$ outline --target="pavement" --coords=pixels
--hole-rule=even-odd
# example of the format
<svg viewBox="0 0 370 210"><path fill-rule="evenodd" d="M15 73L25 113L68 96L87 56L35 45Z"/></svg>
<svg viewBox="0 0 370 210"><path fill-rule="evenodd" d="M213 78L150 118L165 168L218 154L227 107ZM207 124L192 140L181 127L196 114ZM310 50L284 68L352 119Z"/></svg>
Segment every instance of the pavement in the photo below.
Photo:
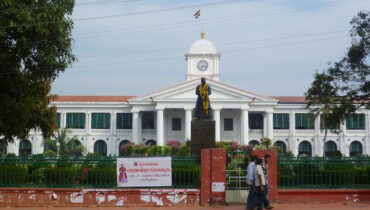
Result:
<svg viewBox="0 0 370 210"><path fill-rule="evenodd" d="M54 206L46 207L0 207L0 210L16 209L19 210L51 210L49 209L56 210L85 210L89 209L100 210L126 209L139 210L195 210L245 210L245 205L231 205L229 206L222 206L202 207L198 206L186 207L129 207L131 208L125 207L52 207ZM363 209L370 210L370 203L341 203L319 204L278 204L276 203L272 205L275 207L274 210L345 210L352 209L350 210L359 209Z"/></svg>

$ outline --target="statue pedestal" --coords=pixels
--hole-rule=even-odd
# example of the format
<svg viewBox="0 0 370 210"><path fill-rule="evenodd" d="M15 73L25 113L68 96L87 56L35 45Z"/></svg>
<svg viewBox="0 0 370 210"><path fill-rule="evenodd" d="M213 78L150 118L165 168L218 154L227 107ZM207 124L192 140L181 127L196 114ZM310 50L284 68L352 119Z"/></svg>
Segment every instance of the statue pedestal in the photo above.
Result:
<svg viewBox="0 0 370 210"><path fill-rule="evenodd" d="M193 154L200 155L201 151L201 149L214 148L215 148L215 121L210 119L193 119L191 123L191 154Z"/></svg>

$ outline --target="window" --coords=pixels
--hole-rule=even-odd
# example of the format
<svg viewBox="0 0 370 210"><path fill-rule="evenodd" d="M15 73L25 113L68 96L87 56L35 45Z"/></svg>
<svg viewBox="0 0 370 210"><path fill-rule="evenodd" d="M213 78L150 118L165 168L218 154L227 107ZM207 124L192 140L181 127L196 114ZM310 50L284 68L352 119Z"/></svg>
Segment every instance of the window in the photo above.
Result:
<svg viewBox="0 0 370 210"><path fill-rule="evenodd" d="M262 129L263 127L263 117L261 113L253 113L249 114L249 125L250 129Z"/></svg>
<svg viewBox="0 0 370 210"><path fill-rule="evenodd" d="M85 113L67 113L66 126L67 128L78 129L84 129L85 127Z"/></svg>
<svg viewBox="0 0 370 210"><path fill-rule="evenodd" d="M331 156L333 152L337 150L337 146L335 142L331 141L327 141L329 142L326 142L325 149L325 156L331 157L329 156Z"/></svg>
<svg viewBox="0 0 370 210"><path fill-rule="evenodd" d="M0 140L0 151L1 155L6 155L7 153L7 145L5 141L4 140Z"/></svg>
<svg viewBox="0 0 370 210"><path fill-rule="evenodd" d="M358 130L362 129L362 131L365 127L365 115L363 114L352 114L348 116L346 120L346 128L350 130Z"/></svg>
<svg viewBox="0 0 370 210"><path fill-rule="evenodd" d="M98 153L102 155L102 156L106 156L107 154L107 145L103 140L99 140L95 142L94 147L94 153Z"/></svg>
<svg viewBox="0 0 370 210"><path fill-rule="evenodd" d="M110 114L108 113L92 113L91 124L91 128L94 129L110 129Z"/></svg>
<svg viewBox="0 0 370 210"><path fill-rule="evenodd" d="M300 143L299 146L299 151L298 155L307 154L305 155L312 156L312 150L311 145L308 141L304 141Z"/></svg>
<svg viewBox="0 0 370 210"><path fill-rule="evenodd" d="M172 118L172 130L175 131L180 131L181 129L181 118Z"/></svg>
<svg viewBox="0 0 370 210"><path fill-rule="evenodd" d="M276 113L278 114L273 114L273 128L276 129L289 129L289 114L283 113Z"/></svg>
<svg viewBox="0 0 370 210"><path fill-rule="evenodd" d="M224 118L224 131L233 131L233 118Z"/></svg>
<svg viewBox="0 0 370 210"><path fill-rule="evenodd" d="M132 129L132 113L118 113L117 115L116 128L119 129Z"/></svg>
<svg viewBox="0 0 370 210"><path fill-rule="evenodd" d="M126 144L130 144L131 142L128 140L124 140L120 142L119 147L119 156L124 156L125 154L124 155L125 146Z"/></svg>
<svg viewBox="0 0 370 210"><path fill-rule="evenodd" d="M360 142L356 141L355 141L351 143L350 146L350 157L356 156L357 155L362 154L362 144Z"/></svg>
<svg viewBox="0 0 370 210"><path fill-rule="evenodd" d="M61 114L59 113L57 113L56 118L56 122L59 129L61 125Z"/></svg>
<svg viewBox="0 0 370 210"><path fill-rule="evenodd" d="M23 154L31 155L32 153L32 146L30 141L26 140L22 140L20 143L19 148L19 153L20 155Z"/></svg>
<svg viewBox="0 0 370 210"><path fill-rule="evenodd" d="M72 151L74 156L82 156L82 149L76 150L77 147L81 147L82 145L80 141L75 139L72 139L74 140L70 140L72 141L71 144Z"/></svg>
<svg viewBox="0 0 370 210"><path fill-rule="evenodd" d="M296 126L295 124L296 129L314 129L314 115L310 113L308 114L295 114L295 120Z"/></svg>
<svg viewBox="0 0 370 210"><path fill-rule="evenodd" d="M285 142L281 141L277 141L273 144L276 146L281 148L281 151L283 154L286 153L286 146Z"/></svg>
<svg viewBox="0 0 370 210"><path fill-rule="evenodd" d="M339 123L335 123L337 124L334 126L332 126L326 125L322 117L320 120L320 128L323 129L339 129L340 125L339 127Z"/></svg>
<svg viewBox="0 0 370 210"><path fill-rule="evenodd" d="M251 140L250 142L249 140L249 145L251 145L255 146L261 144L256 140Z"/></svg>
<svg viewBox="0 0 370 210"><path fill-rule="evenodd" d="M142 115L142 129L155 129L154 122L154 112L143 112Z"/></svg>

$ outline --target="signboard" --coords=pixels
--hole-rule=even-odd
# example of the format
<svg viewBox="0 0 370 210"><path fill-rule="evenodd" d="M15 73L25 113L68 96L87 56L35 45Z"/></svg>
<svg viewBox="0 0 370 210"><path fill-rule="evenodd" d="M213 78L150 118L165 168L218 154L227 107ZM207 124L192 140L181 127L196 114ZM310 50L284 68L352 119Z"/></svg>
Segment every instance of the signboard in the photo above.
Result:
<svg viewBox="0 0 370 210"><path fill-rule="evenodd" d="M225 192L225 183L223 182L212 182L212 192Z"/></svg>
<svg viewBox="0 0 370 210"><path fill-rule="evenodd" d="M171 157L142 157L140 158L117 158L117 183L118 187L140 187L163 186L172 186L172 178Z"/></svg>

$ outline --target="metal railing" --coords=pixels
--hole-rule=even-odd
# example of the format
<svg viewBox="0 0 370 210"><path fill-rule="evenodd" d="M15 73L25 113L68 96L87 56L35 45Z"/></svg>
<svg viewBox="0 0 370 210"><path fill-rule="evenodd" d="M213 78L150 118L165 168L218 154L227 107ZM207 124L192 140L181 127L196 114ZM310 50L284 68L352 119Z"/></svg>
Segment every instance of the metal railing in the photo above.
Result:
<svg viewBox="0 0 370 210"><path fill-rule="evenodd" d="M245 152L227 152L227 157L226 178L226 188L229 190L244 190L248 189L247 180L247 168L249 161L249 154Z"/></svg>
<svg viewBox="0 0 370 210"><path fill-rule="evenodd" d="M315 189L320 188L324 189L333 188L370 188L370 157L346 158L333 158L311 157L306 157L302 158L296 157L286 157L280 156L278 162L278 188L285 188Z"/></svg>
<svg viewBox="0 0 370 210"><path fill-rule="evenodd" d="M82 188L113 188L117 187L116 156L98 157L46 157L42 155L22 156L15 156L10 155L0 157L0 187L50 187L61 188L65 187ZM172 188L200 188L200 160L199 156L187 156L185 157L172 157Z"/></svg>

